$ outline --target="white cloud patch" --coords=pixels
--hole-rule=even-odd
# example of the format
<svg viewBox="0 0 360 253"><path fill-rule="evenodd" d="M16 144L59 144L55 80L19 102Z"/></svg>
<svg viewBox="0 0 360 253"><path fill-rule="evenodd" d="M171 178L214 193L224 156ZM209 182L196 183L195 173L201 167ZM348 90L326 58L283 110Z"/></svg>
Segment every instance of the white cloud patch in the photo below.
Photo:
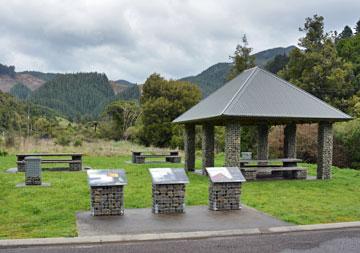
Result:
<svg viewBox="0 0 360 253"><path fill-rule="evenodd" d="M325 16L326 30L340 30L346 25L354 26L359 17L360 2L355 0L335 1L336 0L300 1L281 0L277 1L251 0L242 1L190 0L149 1L87 0L52 0L12 1L0 0L0 48L0 63L15 65L18 70L35 70L57 72L95 71L104 72L112 79L126 79L137 82L143 82L148 75L154 72L160 73L168 78L177 78L198 73L211 65L221 61L227 61L245 32L248 36L249 42L256 52L273 47L294 45L301 35L297 28L303 24L305 18L316 13Z"/></svg>

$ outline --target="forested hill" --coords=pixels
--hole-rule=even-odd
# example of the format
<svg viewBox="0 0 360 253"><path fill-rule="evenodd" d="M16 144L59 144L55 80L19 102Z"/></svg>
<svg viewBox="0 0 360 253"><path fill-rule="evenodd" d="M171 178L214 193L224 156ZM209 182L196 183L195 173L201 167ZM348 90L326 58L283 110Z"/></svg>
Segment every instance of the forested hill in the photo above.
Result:
<svg viewBox="0 0 360 253"><path fill-rule="evenodd" d="M210 94L214 91L222 86L226 81L230 71L231 67L231 63L227 63L218 63L210 67L199 74L195 76L191 76L180 79L191 82L198 85L201 89L204 97L208 96ZM285 48L283 47L279 47L266 50L254 54L255 58L255 64L258 66L264 66L278 55L284 55L282 54L288 55L291 50L295 48L295 46L290 46Z"/></svg>
<svg viewBox="0 0 360 253"><path fill-rule="evenodd" d="M115 97L115 94L105 74L93 73L77 73L75 74L60 74L50 81L47 82L32 93L30 100L34 103L39 104L54 109L71 118L95 117L99 115L105 105Z"/></svg>

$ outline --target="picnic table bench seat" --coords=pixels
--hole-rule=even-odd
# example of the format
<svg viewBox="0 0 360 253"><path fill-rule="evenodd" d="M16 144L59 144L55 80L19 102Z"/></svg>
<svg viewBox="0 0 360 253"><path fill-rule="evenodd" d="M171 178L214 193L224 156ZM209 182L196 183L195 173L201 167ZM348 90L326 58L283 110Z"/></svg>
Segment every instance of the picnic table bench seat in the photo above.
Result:
<svg viewBox="0 0 360 253"><path fill-rule="evenodd" d="M247 180L255 180L261 178L275 178L296 179L306 179L307 175L307 170L306 168L296 167L266 166L268 167L262 166L254 167L256 166L252 167L242 167L240 168L244 175Z"/></svg>
<svg viewBox="0 0 360 253"><path fill-rule="evenodd" d="M133 151L132 154L132 162L141 164L145 163L145 159L148 158L165 158L165 162L176 163L180 163L181 161L181 156L179 156L179 152L177 151L172 151L168 153L170 154L144 154L143 152Z"/></svg>
<svg viewBox="0 0 360 253"><path fill-rule="evenodd" d="M58 164L65 163L69 164L69 170L72 171L78 171L82 169L82 154L76 153L37 153L33 154L17 154L17 167L19 172L21 172L25 171L25 158L30 156L33 157L51 157L47 159L46 158L41 160L42 165L43 164ZM65 158L60 158L63 157L71 157L71 159Z"/></svg>

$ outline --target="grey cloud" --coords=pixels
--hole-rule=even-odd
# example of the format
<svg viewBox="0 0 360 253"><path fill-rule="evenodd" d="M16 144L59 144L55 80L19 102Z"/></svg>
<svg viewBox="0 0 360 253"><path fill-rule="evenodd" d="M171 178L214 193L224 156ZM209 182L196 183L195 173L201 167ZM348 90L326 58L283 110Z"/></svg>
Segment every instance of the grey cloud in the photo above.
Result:
<svg viewBox="0 0 360 253"><path fill-rule="evenodd" d="M0 34L0 48L0 62L17 66L17 70L33 69L44 71L69 72L84 71L97 71L106 73L112 79L126 79L137 82L143 82L146 77L153 72L157 72L169 78L177 78L198 73L208 66L220 61L226 61L245 32L248 36L250 45L257 51L273 47L295 44L302 34L298 32L298 27L302 25L305 18L316 13L325 16L326 30L340 30L346 24L353 26L359 18L360 2L355 0L336 1L332 0L304 1L281 0L277 1L252 0L242 1L233 0L221 1L209 0L183 1L179 0L161 1L136 0L132 1L100 0L86 1L54 0L12 1L0 0Z"/></svg>

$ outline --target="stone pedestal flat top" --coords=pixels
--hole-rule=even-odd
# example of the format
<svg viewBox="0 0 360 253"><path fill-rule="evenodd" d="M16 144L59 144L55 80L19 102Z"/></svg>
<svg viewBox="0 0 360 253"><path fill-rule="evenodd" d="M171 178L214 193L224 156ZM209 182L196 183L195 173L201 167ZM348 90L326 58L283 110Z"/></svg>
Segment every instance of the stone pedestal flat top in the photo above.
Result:
<svg viewBox="0 0 360 253"><path fill-rule="evenodd" d="M216 183L236 182L245 182L246 180L238 167L207 167L206 170L210 178L211 182Z"/></svg>
<svg viewBox="0 0 360 253"><path fill-rule="evenodd" d="M87 172L89 185L92 187L101 186L107 186L126 185L127 183L127 179L124 170L120 169L92 170L87 170Z"/></svg>
<svg viewBox="0 0 360 253"><path fill-rule="evenodd" d="M174 232L208 231L241 229L258 228L263 229L276 226L288 226L293 224L284 222L254 209L249 207L243 206L241 210L223 211L210 211L207 206L190 206L185 208L185 213L179 214L152 214L151 208L131 209L125 209L124 216L103 216L93 217L90 212L81 212L77 213L77 229L80 236L92 236L124 234L157 233Z"/></svg>
<svg viewBox="0 0 360 253"><path fill-rule="evenodd" d="M185 184L189 183L189 180L183 168L150 168L149 171L151 175L153 184Z"/></svg>

